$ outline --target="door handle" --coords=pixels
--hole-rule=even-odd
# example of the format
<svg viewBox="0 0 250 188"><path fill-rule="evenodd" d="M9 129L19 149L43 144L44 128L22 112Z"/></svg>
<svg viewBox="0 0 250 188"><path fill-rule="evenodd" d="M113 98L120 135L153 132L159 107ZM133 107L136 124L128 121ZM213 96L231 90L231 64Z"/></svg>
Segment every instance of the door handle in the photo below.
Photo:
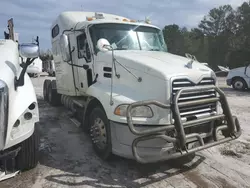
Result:
<svg viewBox="0 0 250 188"><path fill-rule="evenodd" d="M88 68L89 70L89 65L83 65L83 69L87 70Z"/></svg>

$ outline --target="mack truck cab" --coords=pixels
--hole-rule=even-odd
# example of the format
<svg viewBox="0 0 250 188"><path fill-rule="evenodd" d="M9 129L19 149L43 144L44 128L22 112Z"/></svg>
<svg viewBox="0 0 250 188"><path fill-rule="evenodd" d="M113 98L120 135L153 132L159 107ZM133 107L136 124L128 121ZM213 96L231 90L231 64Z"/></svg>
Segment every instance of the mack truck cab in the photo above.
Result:
<svg viewBox="0 0 250 188"><path fill-rule="evenodd" d="M86 12L70 12L62 12L51 25L51 41L56 74L56 80L45 79L43 87L44 99L54 106L62 104L72 111L75 118L90 137L96 154L107 161L114 154L127 158L134 159L140 163L149 163L174 159L183 162L193 158L195 152L236 139L241 135L241 131L238 119L232 115L224 93L218 88L215 73L208 67L191 58L175 55L168 52L162 32L159 28L151 24L149 20L141 21L132 20L121 16L104 13ZM219 108L224 112L220 113Z"/></svg>
<svg viewBox="0 0 250 188"><path fill-rule="evenodd" d="M26 72L27 68L39 55L39 47L35 44L19 44L11 39L0 40L0 113L0 181L15 176L20 171L28 170L35 167L38 162L38 148L39 140L38 133L36 128L39 121L39 114L37 100L33 85L29 77ZM19 56L28 58L25 62L19 63Z"/></svg>

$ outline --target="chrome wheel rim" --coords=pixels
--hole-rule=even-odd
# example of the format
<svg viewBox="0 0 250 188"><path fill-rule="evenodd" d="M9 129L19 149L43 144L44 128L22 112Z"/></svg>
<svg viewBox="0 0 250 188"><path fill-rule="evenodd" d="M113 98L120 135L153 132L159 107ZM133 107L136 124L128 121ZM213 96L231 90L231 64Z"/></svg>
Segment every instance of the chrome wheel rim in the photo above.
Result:
<svg viewBox="0 0 250 188"><path fill-rule="evenodd" d="M107 146L107 141L106 130L104 122L98 117L97 116L94 120L93 124L90 131L91 133L92 140L93 142L98 148L103 149Z"/></svg>

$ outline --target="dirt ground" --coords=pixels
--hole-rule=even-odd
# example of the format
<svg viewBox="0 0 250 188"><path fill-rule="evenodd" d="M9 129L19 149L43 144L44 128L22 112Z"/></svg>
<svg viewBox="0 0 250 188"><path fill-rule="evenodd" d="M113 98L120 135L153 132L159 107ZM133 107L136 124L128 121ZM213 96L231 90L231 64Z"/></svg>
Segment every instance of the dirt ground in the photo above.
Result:
<svg viewBox="0 0 250 188"><path fill-rule="evenodd" d="M40 161L38 166L34 169L20 174L13 178L0 183L0 188L29 188L78 187L110 187L114 188L127 187L135 188L140 187L169 188L178 187L178 188L209 187L242 188L250 186L250 91L244 92L237 92L226 86L224 78L219 78L219 85L226 93L233 114L238 116L243 132L242 136L237 140L197 153L194 161L180 168L173 168L166 162L156 164L144 165L138 164L134 161L117 157L111 162L105 162L99 159L93 151L89 137L83 133L75 123L70 120L70 113L63 107L59 107L55 108L48 105L42 98L42 84L46 76L32 79L36 90L40 109L40 132L41 136L40 153Z"/></svg>

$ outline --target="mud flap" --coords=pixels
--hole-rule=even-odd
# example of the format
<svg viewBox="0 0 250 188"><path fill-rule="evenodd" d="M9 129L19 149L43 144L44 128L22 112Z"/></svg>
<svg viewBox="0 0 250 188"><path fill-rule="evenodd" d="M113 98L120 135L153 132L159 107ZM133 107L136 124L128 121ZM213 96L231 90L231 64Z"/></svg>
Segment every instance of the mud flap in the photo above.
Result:
<svg viewBox="0 0 250 188"><path fill-rule="evenodd" d="M19 170L16 170L16 168L15 159L17 155L21 148L19 147L15 149L10 151L5 151L2 153L0 153L0 160L1 164L0 169L0 181L2 181L11 178L15 176L19 173Z"/></svg>
<svg viewBox="0 0 250 188"><path fill-rule="evenodd" d="M5 180L16 176L19 172L20 171L15 171L17 172L11 173L6 174L6 172L0 172L0 181L4 181Z"/></svg>

